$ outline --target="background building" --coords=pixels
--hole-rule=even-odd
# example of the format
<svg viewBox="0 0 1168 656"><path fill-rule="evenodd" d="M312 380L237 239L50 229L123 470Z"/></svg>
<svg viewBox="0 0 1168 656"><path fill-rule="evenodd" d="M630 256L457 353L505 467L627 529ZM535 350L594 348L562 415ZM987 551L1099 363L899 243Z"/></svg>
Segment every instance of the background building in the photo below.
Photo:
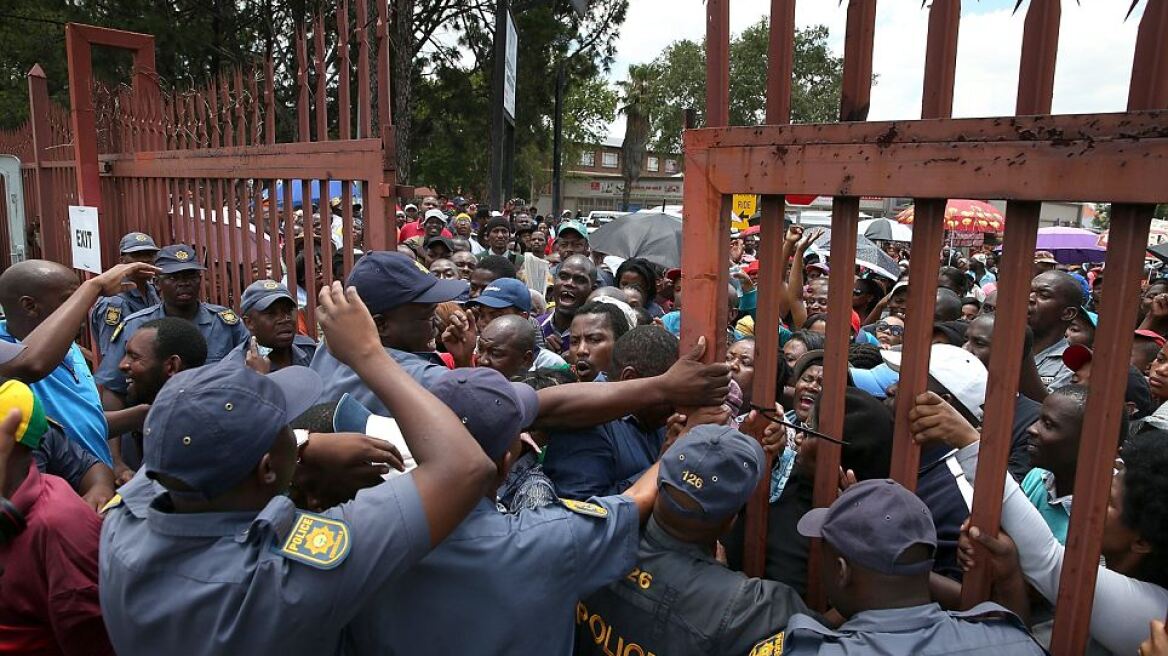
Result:
<svg viewBox="0 0 1168 656"><path fill-rule="evenodd" d="M610 138L602 145L588 145L578 144L572 149L579 153L573 160L564 162L563 197L562 208L586 214L592 211L623 211L621 204L624 183L622 176L622 160L621 143L619 139ZM642 165L642 174L631 190L629 212L652 206L681 205L683 190L683 160L681 155L649 151ZM553 209L550 182L542 191L535 203L540 213L546 214Z"/></svg>

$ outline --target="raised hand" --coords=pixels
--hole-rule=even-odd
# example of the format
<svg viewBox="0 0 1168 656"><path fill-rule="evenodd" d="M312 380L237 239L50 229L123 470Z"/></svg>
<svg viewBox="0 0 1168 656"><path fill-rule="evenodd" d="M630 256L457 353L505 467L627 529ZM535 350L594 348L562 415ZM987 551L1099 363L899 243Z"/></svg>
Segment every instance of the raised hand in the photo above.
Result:
<svg viewBox="0 0 1168 656"><path fill-rule="evenodd" d="M1008 580L1021 572L1015 542L1004 532L999 532L998 537L993 537L976 527L971 527L968 518L963 524L958 543L958 559L964 571L969 572L975 564L976 558L975 542L984 547L989 557L989 565L995 582Z"/></svg>
<svg viewBox="0 0 1168 656"><path fill-rule="evenodd" d="M318 296L317 318L325 337L327 347L332 355L345 364L353 367L382 349L376 326L368 310L353 287L345 289L339 281L335 281L330 285L323 287Z"/></svg>
<svg viewBox="0 0 1168 656"><path fill-rule="evenodd" d="M942 442L953 448L961 448L979 440L980 434L958 411L933 392L926 392L914 398L914 405L909 414L910 434L915 442L922 444Z"/></svg>
<svg viewBox="0 0 1168 656"><path fill-rule="evenodd" d="M677 407L721 406L724 402L729 390L729 383L731 378L729 365L724 362L704 364L700 361L706 349L706 341L703 335L689 353L681 357L662 377L661 383L668 399Z"/></svg>
<svg viewBox="0 0 1168 656"><path fill-rule="evenodd" d="M448 319L449 324L441 336L442 342L458 367L468 367L472 365L474 351L477 344L477 326L472 313L459 311L451 314Z"/></svg>
<svg viewBox="0 0 1168 656"><path fill-rule="evenodd" d="M796 244L801 240L804 234L804 227L800 225L796 224L789 226L784 239L790 244Z"/></svg>
<svg viewBox="0 0 1168 656"><path fill-rule="evenodd" d="M260 354L257 340L254 334L249 340L247 348L245 352L245 365L261 375L267 375L271 369L271 363L268 358Z"/></svg>
<svg viewBox="0 0 1168 656"><path fill-rule="evenodd" d="M160 272L159 268L147 263L135 262L118 264L90 280L90 282L98 287L102 295L111 296L119 293L129 287L134 286L135 281L148 278Z"/></svg>

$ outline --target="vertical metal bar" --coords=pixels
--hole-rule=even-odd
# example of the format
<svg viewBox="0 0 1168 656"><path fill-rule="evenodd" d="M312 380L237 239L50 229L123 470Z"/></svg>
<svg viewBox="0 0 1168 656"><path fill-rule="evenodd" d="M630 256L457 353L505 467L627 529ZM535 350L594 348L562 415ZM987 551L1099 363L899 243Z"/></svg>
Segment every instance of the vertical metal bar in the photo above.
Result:
<svg viewBox="0 0 1168 656"><path fill-rule="evenodd" d="M331 226L333 219L330 193L331 189L330 180L322 178L319 182L320 188L319 211L321 219L321 231L322 235L321 254L324 285L331 285L332 279L332 261L334 250L334 244L332 240L332 230Z"/></svg>
<svg viewBox="0 0 1168 656"><path fill-rule="evenodd" d="M327 69L325 60L324 21L324 13L319 13L315 16L313 33L316 92L315 102L317 141L329 141L327 98Z"/></svg>
<svg viewBox="0 0 1168 656"><path fill-rule="evenodd" d="M229 148L235 146L235 136L233 116L233 103L230 93L228 79L224 76L220 76L216 87L222 98L223 146Z"/></svg>
<svg viewBox="0 0 1168 656"><path fill-rule="evenodd" d="M1117 453L1120 422L1125 413L1124 397L1133 335L1131 327L1136 322L1148 229L1155 206L1116 204L1112 208L1112 220L1108 241L1108 292L1103 301L1096 341L1098 353L1092 368L1092 378L1082 426L1074 493L1075 507L1071 516L1062 568L1051 647L1052 653L1082 653L1088 641L1088 635L1114 459Z"/></svg>
<svg viewBox="0 0 1168 656"><path fill-rule="evenodd" d="M240 147L249 145L248 136L248 129L245 111L246 96L244 92L242 73L242 69L236 68L234 72L234 102L236 134L235 142Z"/></svg>
<svg viewBox="0 0 1168 656"><path fill-rule="evenodd" d="M389 133L392 119L390 85L389 54L390 44L388 34L389 19L387 2L377 2L377 11L376 36L377 37L378 117L379 134L385 142ZM392 147L393 143L388 143L387 147Z"/></svg>
<svg viewBox="0 0 1168 656"><path fill-rule="evenodd" d="M853 285L855 249L859 202L858 197L838 196L833 199L832 242L832 272L829 278L829 315L836 318L828 324L828 356L824 361L822 400L819 416L820 430L837 435L843 433L844 399L847 376L847 342L840 339L850 325L850 302ZM843 76L841 86L840 120L845 122L866 120L870 103L876 0L850 0L847 12ZM813 504L817 507L829 506L837 496L840 446L822 440L818 445ZM822 546L817 539L809 553L807 601L814 608L825 608L827 601L818 576L822 553ZM833 353L830 349L842 349L842 353ZM837 228L849 234L836 234Z"/></svg>
<svg viewBox="0 0 1168 656"><path fill-rule="evenodd" d="M300 182L302 193L302 205L304 217L304 246L302 251L305 263L305 280L301 283L307 292L308 299L307 306L307 316L309 325L315 325L316 290L315 238L315 231L312 213L310 181L304 179ZM322 215L321 220L323 233L323 224L324 220Z"/></svg>
<svg viewBox="0 0 1168 656"><path fill-rule="evenodd" d="M351 129L350 70L348 0L339 0L336 13L338 35L337 66L339 70L338 93L339 139L343 140L352 139Z"/></svg>
<svg viewBox="0 0 1168 656"><path fill-rule="evenodd" d="M1052 653L1082 653L1086 647L1112 473L1110 465L1117 445L1113 437L1124 408L1123 402L1128 359L1133 336L1130 326L1134 324L1152 206L1114 204L1108 246L1108 293L1103 303L1095 344L1101 344L1098 369L1093 371L1083 426L1078 462L1088 464L1077 469L1074 492L1075 508L1069 527L1051 646ZM1168 108L1168 0L1148 0L1138 31L1129 91L1128 111Z"/></svg>
<svg viewBox="0 0 1168 656"><path fill-rule="evenodd" d="M927 382L935 300L935 282L939 269L939 261L935 254L940 252L943 233L946 199L915 199L913 249L918 256L912 258L909 295L903 365L900 375L898 397L902 399L912 399L927 389ZM961 0L934 0L930 9L922 102L922 119L951 117ZM912 403L897 403L891 476L909 489L915 489L920 457L919 447L912 441L908 426L908 415Z"/></svg>
<svg viewBox="0 0 1168 656"><path fill-rule="evenodd" d="M215 82L213 80L208 86L206 94L206 99L208 102L208 126L210 130L210 148L216 148L221 147L222 128L218 102L218 93Z"/></svg>
<svg viewBox="0 0 1168 656"><path fill-rule="evenodd" d="M784 263L780 259L783 238L785 196L762 196L759 250L760 272L758 281L759 299L755 325L755 377L751 396L754 403L771 408L780 391L776 387L780 349L778 337L779 309L775 293L782 285L781 274ZM788 124L790 119L790 102L794 47L794 0L772 0L769 37L766 118L767 124ZM770 477L765 475L753 493L745 512L744 570L749 576L760 577L764 574L769 500ZM774 459L768 455L765 471L770 471Z"/></svg>
<svg viewBox="0 0 1168 656"><path fill-rule="evenodd" d="M310 127L308 78L307 65L307 42L303 26L297 28L296 42L297 75L298 97L297 109L298 119L298 131L297 140L301 142L312 142Z"/></svg>
<svg viewBox="0 0 1168 656"><path fill-rule="evenodd" d="M354 234L354 219L352 207L352 183L345 179L341 184L342 190L341 195L343 212L342 231L342 262L344 275L346 279L353 266Z"/></svg>
<svg viewBox="0 0 1168 656"><path fill-rule="evenodd" d="M273 146L276 142L276 114L274 88L274 64L270 57L265 59L264 88L264 143Z"/></svg>
<svg viewBox="0 0 1168 656"><path fill-rule="evenodd" d="M224 192L224 181L216 178L213 182L213 204L212 224L215 228L216 235L214 252L219 273L220 284L214 302L228 307L231 303L229 299L233 282L237 282L238 276L232 274L230 270L228 220L226 216L226 200Z"/></svg>
<svg viewBox="0 0 1168 656"><path fill-rule="evenodd" d="M54 140L49 121L50 103L44 71L39 64L33 66L27 75L29 98L29 124L31 129L33 162L32 175L36 201L36 220L40 227L42 240L42 257L60 262L65 262L56 246L61 240L62 224L55 221L51 211L53 190L51 170L42 166L47 157L47 150Z"/></svg>
<svg viewBox="0 0 1168 656"><path fill-rule="evenodd" d="M358 83L357 138L367 138L371 136L371 92L370 67L368 35L369 21L368 0L357 0L357 23L358 61L357 69Z"/></svg>
<svg viewBox="0 0 1168 656"><path fill-rule="evenodd" d="M726 346L726 311L728 300L728 252L729 212L721 192L710 181L707 175L708 150L685 147L687 182L683 191L685 219L682 226L682 287L685 301L681 326L681 352L685 353L694 347L700 336L706 338L705 362L719 361L723 356Z"/></svg>
<svg viewBox="0 0 1168 656"><path fill-rule="evenodd" d="M79 204L97 207L101 217L101 200L99 172L97 158L96 125L92 96L92 71L90 45L75 25L69 23L66 27L66 44L69 78L69 86L74 147L75 170Z"/></svg>
<svg viewBox="0 0 1168 656"><path fill-rule="evenodd" d="M258 91L258 83L256 78L257 72L254 68L249 71L247 80L248 88L249 106L251 111L249 130L250 135L249 140L249 145L260 145L262 125L261 121L260 98Z"/></svg>
<svg viewBox="0 0 1168 656"><path fill-rule="evenodd" d="M284 226L285 239L284 244L284 266L288 282L287 286L293 295L298 297L297 287L300 283L297 276L295 264L294 216L291 180L287 179L282 181L283 192ZM307 240L311 238L311 229L306 235ZM314 336L315 330L313 324L309 324Z"/></svg>
<svg viewBox="0 0 1168 656"><path fill-rule="evenodd" d="M391 77L389 68L388 3L378 1L376 25L377 51L377 90L378 134L382 142L382 155L381 172L371 172L367 179L368 187L364 195L366 202L365 212L366 218L366 250L382 250L392 248L396 245L396 232L390 230L387 210L396 180L396 147L392 121L390 85Z"/></svg>
<svg viewBox="0 0 1168 656"><path fill-rule="evenodd" d="M706 40L707 52L706 127L719 127L729 125L729 43L730 39L729 16L729 0L707 0Z"/></svg>
<svg viewBox="0 0 1168 656"><path fill-rule="evenodd" d="M1024 338L1031 277L1024 273L999 280L997 305L994 341L1000 347L991 353L979 462L979 469L989 475L980 476L972 505L971 524L993 536L999 529L1004 477L1007 468L1021 364L1016 356L1024 348ZM1016 115L1048 114L1051 109L1060 20L1060 0L1032 0L1027 11L1021 53ZM1007 222L1001 271L1028 272L1032 264L1041 207L1040 202L1008 201L1006 209ZM962 588L962 606L968 608L990 598L991 573L981 545L974 544L981 556L975 560L976 566L964 576Z"/></svg>
<svg viewBox="0 0 1168 656"><path fill-rule="evenodd" d="M269 220L270 256L269 262L272 269L271 278L278 280L287 271L281 265L282 261L280 249L281 244L280 233L281 222L278 212L277 196L279 192L276 179L268 180L269 185L268 204L267 208ZM284 240L291 244L294 239L290 230L285 235ZM290 287L290 291L294 291L294 287Z"/></svg>
<svg viewBox="0 0 1168 656"><path fill-rule="evenodd" d="M204 298L215 299L219 277L214 258L216 253L213 248L212 239L214 235L210 212L212 206L211 197L211 181L205 178L197 180L199 185L194 215L196 223L199 227L204 264L207 268L205 281L207 286Z"/></svg>

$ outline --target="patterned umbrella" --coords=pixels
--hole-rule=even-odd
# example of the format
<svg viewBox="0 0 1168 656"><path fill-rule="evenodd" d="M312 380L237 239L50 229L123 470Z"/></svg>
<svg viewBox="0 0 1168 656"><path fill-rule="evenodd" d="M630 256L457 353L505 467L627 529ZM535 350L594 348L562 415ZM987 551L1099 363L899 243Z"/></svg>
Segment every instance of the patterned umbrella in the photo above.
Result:
<svg viewBox="0 0 1168 656"><path fill-rule="evenodd" d="M993 206L983 201L961 199L949 199L945 211L945 230L955 232L974 232L978 233L995 232L1001 232L1004 228L1005 216ZM910 206L897 215L896 219L899 223L911 225L914 220L914 206Z"/></svg>

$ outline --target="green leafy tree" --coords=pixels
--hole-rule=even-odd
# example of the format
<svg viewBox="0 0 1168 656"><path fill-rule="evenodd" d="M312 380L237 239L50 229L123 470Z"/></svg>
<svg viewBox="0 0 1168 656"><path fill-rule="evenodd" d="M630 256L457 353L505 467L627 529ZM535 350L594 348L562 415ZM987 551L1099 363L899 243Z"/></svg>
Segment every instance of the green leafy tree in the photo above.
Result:
<svg viewBox="0 0 1168 656"><path fill-rule="evenodd" d="M667 152L680 152L685 108L695 109L699 126L704 122L706 57L704 44L689 40L679 40L669 45L652 63L654 84L652 91L657 109L652 118L652 136L655 149ZM796 30L791 110L793 122L825 122L837 119L843 66L841 58L833 56L827 46L828 31L825 25ZM763 124L765 117L767 58L769 27L767 19L763 18L732 39L730 46L730 123L736 125Z"/></svg>
<svg viewBox="0 0 1168 656"><path fill-rule="evenodd" d="M652 66L629 66L627 79L618 83L621 91L621 104L620 111L625 117L625 132L622 144L621 163L623 184L622 199L622 210L628 211L630 194L633 186L640 177L650 135L652 98Z"/></svg>

